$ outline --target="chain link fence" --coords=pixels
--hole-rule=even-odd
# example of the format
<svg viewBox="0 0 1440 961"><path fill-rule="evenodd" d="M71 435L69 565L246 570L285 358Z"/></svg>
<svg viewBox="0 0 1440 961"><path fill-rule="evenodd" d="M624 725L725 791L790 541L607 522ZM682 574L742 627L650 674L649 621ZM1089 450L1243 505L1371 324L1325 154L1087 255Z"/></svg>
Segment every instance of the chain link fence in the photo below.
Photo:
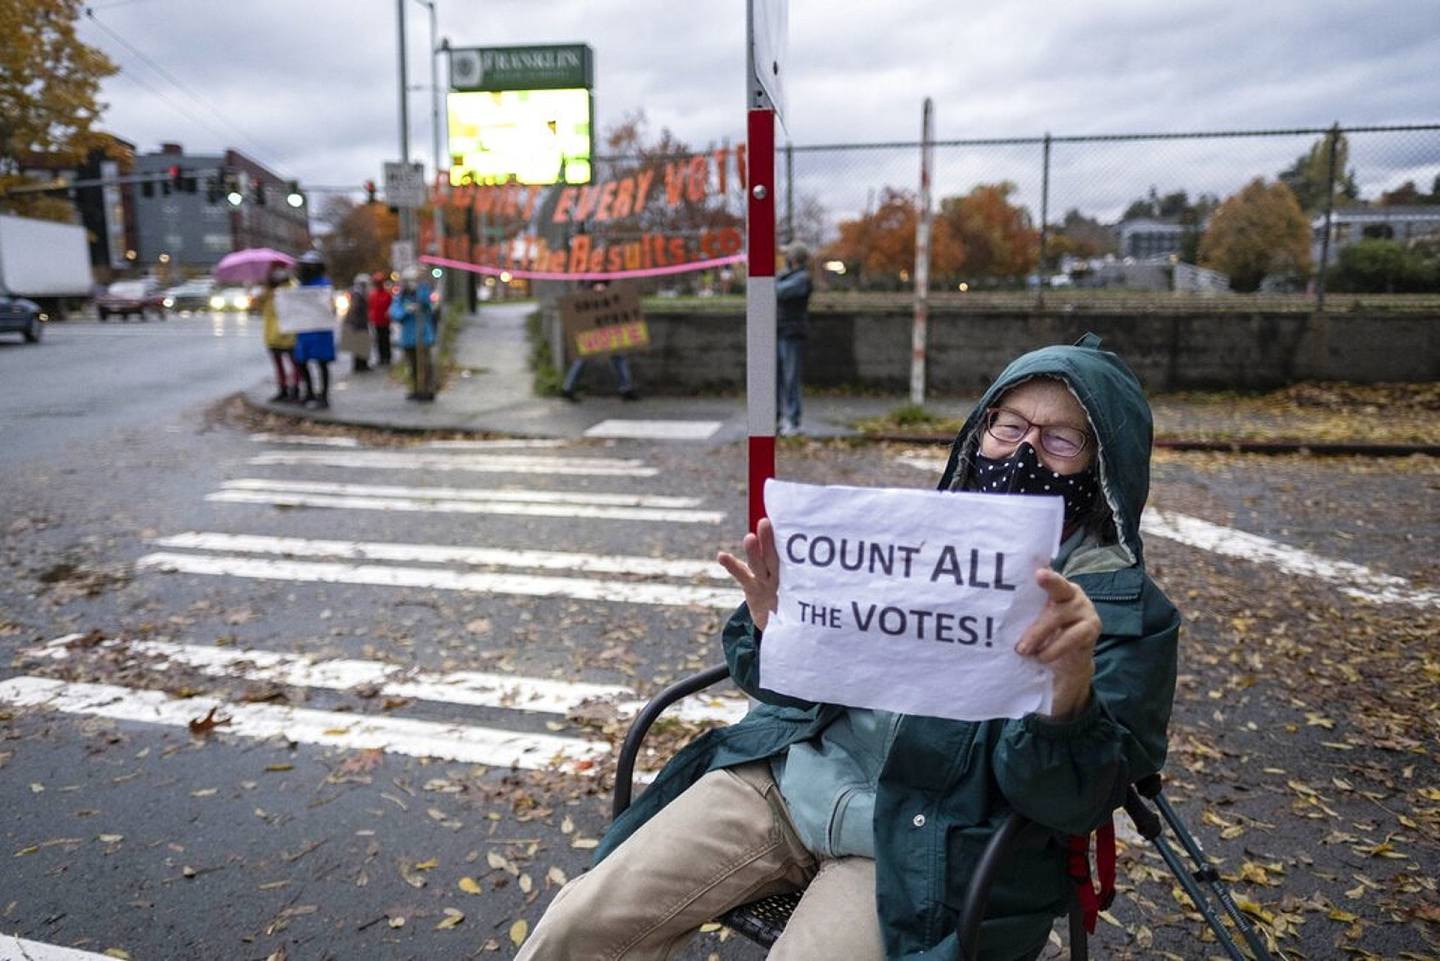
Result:
<svg viewBox="0 0 1440 961"><path fill-rule="evenodd" d="M964 303L1114 302L1172 295L1164 301L1246 306L1263 297L1268 305L1324 308L1327 294L1364 295L1366 303L1415 303L1415 294L1440 296L1440 124L1111 135L1054 136L936 141L933 146L932 189L936 239L932 243L931 290ZM779 148L777 214L781 238L800 240L817 252L826 289L906 292L914 262L914 228L921 160L920 142L796 145ZM1245 188L1255 179L1287 184L1294 208Z"/></svg>

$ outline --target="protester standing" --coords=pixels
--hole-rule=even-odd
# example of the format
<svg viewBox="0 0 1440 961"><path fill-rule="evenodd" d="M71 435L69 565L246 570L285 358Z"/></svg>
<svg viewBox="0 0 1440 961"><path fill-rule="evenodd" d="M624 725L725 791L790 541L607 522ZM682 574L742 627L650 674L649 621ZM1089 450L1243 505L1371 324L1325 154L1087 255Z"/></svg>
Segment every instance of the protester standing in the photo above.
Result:
<svg viewBox="0 0 1440 961"><path fill-rule="evenodd" d="M390 318L401 323L400 344L406 355L410 370L411 390L405 399L423 402L433 401L435 377L434 361L430 351L436 339L435 317L429 286L419 282L419 270L411 266L403 272L401 288L394 297L390 309ZM421 350L425 350L423 377L421 369Z"/></svg>
<svg viewBox="0 0 1440 961"><path fill-rule="evenodd" d="M371 347L368 314L368 298L370 279L367 274L361 273L353 277L346 313L341 332L341 348L353 355L353 373L368 372Z"/></svg>
<svg viewBox="0 0 1440 961"><path fill-rule="evenodd" d="M329 365L336 357L335 336L333 326L323 329L303 331L295 335L294 355L305 390L305 405L311 408L328 409ZM330 288L323 257L318 251L311 250L302 255L296 267L300 286ZM316 389L316 379L312 378L310 367L312 362L317 366L319 390Z"/></svg>
<svg viewBox="0 0 1440 961"><path fill-rule="evenodd" d="M807 336L808 302L812 292L808 250L800 243L793 243L786 248L786 271L776 279L778 380L777 402L779 419L778 432L781 436L791 436L800 432L803 353Z"/></svg>
<svg viewBox="0 0 1440 961"><path fill-rule="evenodd" d="M289 284L290 276L285 267L277 265L270 270L266 280L266 286L261 295L260 309L263 321L263 337L274 366L278 392L270 399L270 403L298 403L300 399L298 366L292 353L295 346L296 335L281 331L274 301L274 289Z"/></svg>
<svg viewBox="0 0 1440 961"><path fill-rule="evenodd" d="M387 276L381 272L376 272L373 276L373 285L370 291L367 305L369 322L375 344L378 366L387 367L391 362L391 352L390 309L392 297Z"/></svg>
<svg viewBox="0 0 1440 961"><path fill-rule="evenodd" d="M640 398L634 388L627 356L618 352L610 354L610 363L616 375L619 394L625 401L636 401ZM561 394L565 399L577 404L579 400L576 391L576 386L585 366L585 358L577 356L568 369L562 385ZM607 285L605 281L596 281L590 286L593 291L603 291Z"/></svg>

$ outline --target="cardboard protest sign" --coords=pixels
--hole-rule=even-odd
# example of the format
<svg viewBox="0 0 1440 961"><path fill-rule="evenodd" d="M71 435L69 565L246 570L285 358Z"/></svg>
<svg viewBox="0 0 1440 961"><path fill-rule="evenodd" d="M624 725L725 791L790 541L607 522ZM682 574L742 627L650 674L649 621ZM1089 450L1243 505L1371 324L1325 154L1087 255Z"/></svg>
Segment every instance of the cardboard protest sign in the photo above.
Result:
<svg viewBox="0 0 1440 961"><path fill-rule="evenodd" d="M279 287L274 292L276 314L280 330L285 333L298 333L317 330L332 330L336 327L337 317L333 300L333 287L326 286L297 286Z"/></svg>
<svg viewBox="0 0 1440 961"><path fill-rule="evenodd" d="M648 328L641 309L638 288L628 284L616 284L597 291L581 291L563 296L556 301L566 336L579 358L597 357L619 352L628 352L649 347L650 343Z"/></svg>
<svg viewBox="0 0 1440 961"><path fill-rule="evenodd" d="M1044 607L1047 595L1035 582L1034 570L1048 564L1058 550L1063 519L1062 498L804 485L770 479L765 486L766 509L774 527L780 562L779 606L769 619L760 653L760 683L767 689L808 700L961 720L983 720L1050 711L1053 673L1037 661L1015 654L1014 645Z"/></svg>

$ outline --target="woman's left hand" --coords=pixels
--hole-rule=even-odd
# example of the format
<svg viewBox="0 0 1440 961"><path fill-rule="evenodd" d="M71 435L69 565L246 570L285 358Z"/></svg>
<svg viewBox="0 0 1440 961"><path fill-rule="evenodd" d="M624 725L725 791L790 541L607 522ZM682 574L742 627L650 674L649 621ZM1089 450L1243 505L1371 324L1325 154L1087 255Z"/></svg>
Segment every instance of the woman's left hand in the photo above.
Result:
<svg viewBox="0 0 1440 961"><path fill-rule="evenodd" d="M1101 626L1100 618L1089 598L1080 587L1051 569L1043 568L1036 571L1036 581L1048 596L1046 606L1016 644L1015 651L1023 656L1032 657L1050 666L1055 674L1052 718L1059 720L1072 718L1087 706L1094 669L1094 652Z"/></svg>

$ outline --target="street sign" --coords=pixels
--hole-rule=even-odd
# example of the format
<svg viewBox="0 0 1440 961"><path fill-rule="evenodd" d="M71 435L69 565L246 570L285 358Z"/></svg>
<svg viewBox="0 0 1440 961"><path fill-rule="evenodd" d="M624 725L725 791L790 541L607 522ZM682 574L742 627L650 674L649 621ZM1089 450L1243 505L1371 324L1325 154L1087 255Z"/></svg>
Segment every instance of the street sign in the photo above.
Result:
<svg viewBox="0 0 1440 961"><path fill-rule="evenodd" d="M395 272L400 273L409 268L416 266L416 256L414 242L409 240L394 241L391 246L391 266Z"/></svg>
<svg viewBox="0 0 1440 961"><path fill-rule="evenodd" d="M393 207L414 209L422 206L426 199L426 185L423 165L418 163L387 162L383 163L384 200L386 204Z"/></svg>
<svg viewBox="0 0 1440 961"><path fill-rule="evenodd" d="M788 40L788 0L749 0L747 7L748 41L747 45L748 77L747 105L748 109L767 108L773 110L780 122L784 124L785 102L785 62Z"/></svg>

